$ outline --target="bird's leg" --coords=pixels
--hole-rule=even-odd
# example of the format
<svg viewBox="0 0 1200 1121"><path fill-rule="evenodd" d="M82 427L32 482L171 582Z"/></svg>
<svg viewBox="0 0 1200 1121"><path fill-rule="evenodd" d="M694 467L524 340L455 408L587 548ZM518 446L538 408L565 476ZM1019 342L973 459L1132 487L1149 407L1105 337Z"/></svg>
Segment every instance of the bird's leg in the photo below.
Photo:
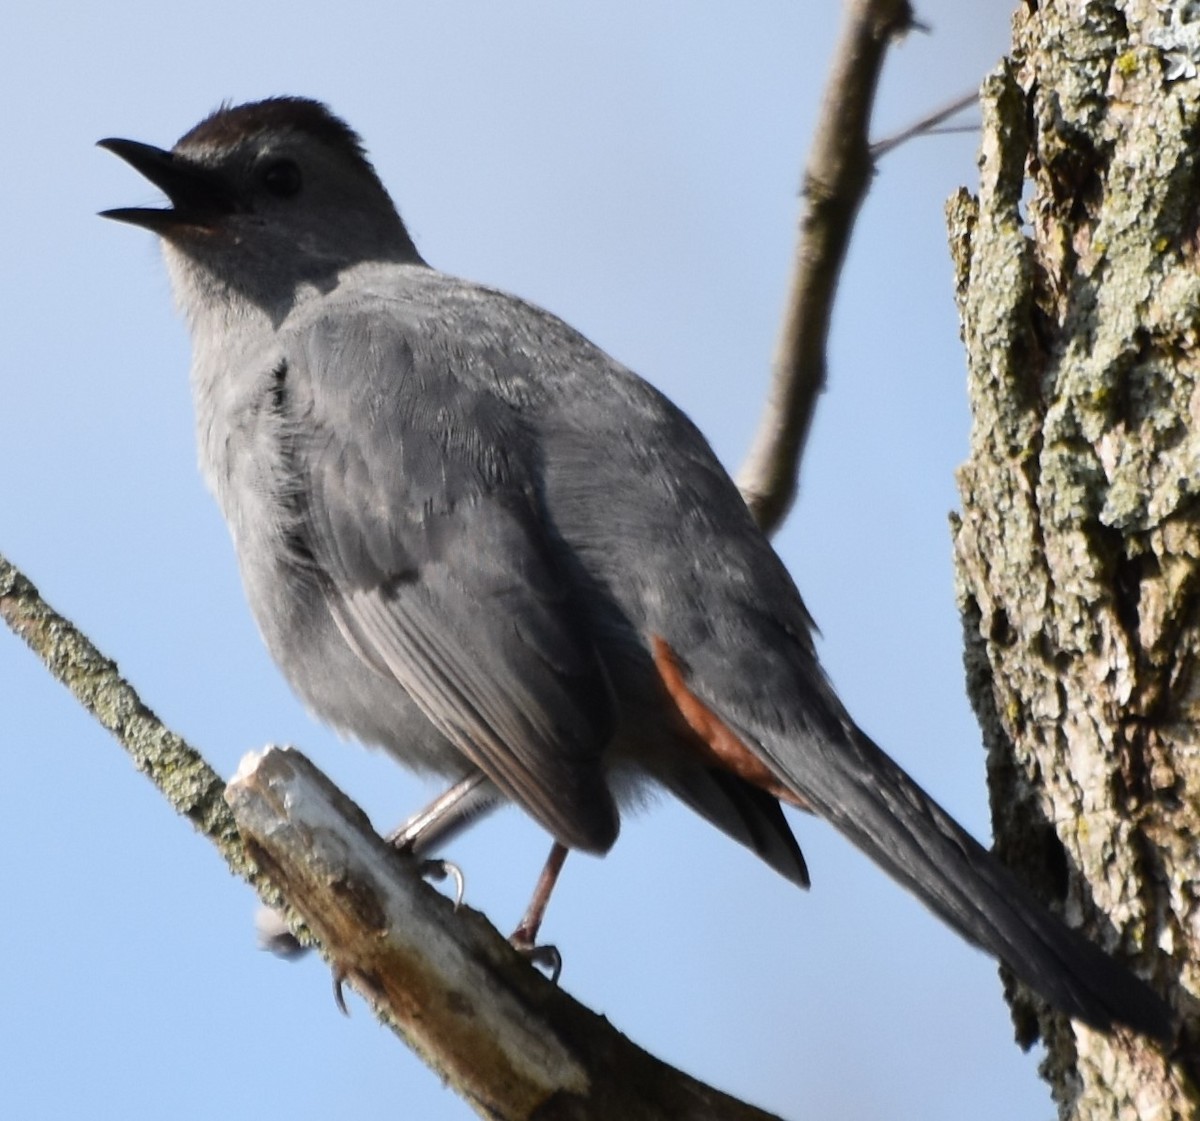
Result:
<svg viewBox="0 0 1200 1121"><path fill-rule="evenodd" d="M481 771L476 771L454 785L388 835L387 839L394 847L414 856L421 856L436 845L451 839L459 833L478 816L494 807L500 800L499 792Z"/></svg>
<svg viewBox="0 0 1200 1121"><path fill-rule="evenodd" d="M475 771L449 789L391 833L387 839L398 851L417 857L458 834L478 816L494 807L499 800L498 791L482 772ZM438 881L452 876L456 883L455 907L461 903L465 888L464 876L456 864L442 859L428 858L422 860L420 867L422 875Z"/></svg>
<svg viewBox="0 0 1200 1121"><path fill-rule="evenodd" d="M549 971L551 981L557 982L562 966L562 958L557 948L551 945L537 945L536 941L550 897L557 882L569 850L557 840L553 846L537 882L533 895L524 916L509 941L532 962L545 966Z"/></svg>

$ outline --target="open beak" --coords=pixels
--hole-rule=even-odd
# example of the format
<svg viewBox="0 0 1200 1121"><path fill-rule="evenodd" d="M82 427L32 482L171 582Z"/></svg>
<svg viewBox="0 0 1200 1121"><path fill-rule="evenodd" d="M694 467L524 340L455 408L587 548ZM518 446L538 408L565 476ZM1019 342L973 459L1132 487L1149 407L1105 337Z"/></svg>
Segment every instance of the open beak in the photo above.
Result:
<svg viewBox="0 0 1200 1121"><path fill-rule="evenodd" d="M98 145L123 159L165 193L172 204L169 208L119 208L102 211L100 216L137 225L160 234L166 234L184 227L212 229L220 218L238 209L234 193L227 181L218 173L163 149L127 139L108 138L99 141Z"/></svg>

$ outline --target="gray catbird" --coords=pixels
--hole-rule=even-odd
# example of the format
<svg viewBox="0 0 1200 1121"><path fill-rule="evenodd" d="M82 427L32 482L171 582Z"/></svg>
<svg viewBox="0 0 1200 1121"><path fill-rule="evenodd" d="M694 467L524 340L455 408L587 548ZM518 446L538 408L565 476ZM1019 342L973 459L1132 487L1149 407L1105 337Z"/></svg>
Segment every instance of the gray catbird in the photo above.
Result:
<svg viewBox="0 0 1200 1121"><path fill-rule="evenodd" d="M814 655L811 619L794 584L698 429L663 396L554 316L511 296L437 272L423 262L354 131L313 100L278 98L216 111L167 151L123 139L101 141L167 193L170 208L106 211L161 236L174 289L190 324L201 465L231 530L248 599L271 653L301 698L325 721L417 768L483 786L520 804L563 846L604 853L618 836L618 804L647 778L661 785L794 882L807 886L806 865L780 808L781 800L824 816L963 936L994 955L1062 1012L1104 1030L1120 1023L1165 1041L1173 1032L1168 1008L1147 986L1053 916L852 722Z"/></svg>

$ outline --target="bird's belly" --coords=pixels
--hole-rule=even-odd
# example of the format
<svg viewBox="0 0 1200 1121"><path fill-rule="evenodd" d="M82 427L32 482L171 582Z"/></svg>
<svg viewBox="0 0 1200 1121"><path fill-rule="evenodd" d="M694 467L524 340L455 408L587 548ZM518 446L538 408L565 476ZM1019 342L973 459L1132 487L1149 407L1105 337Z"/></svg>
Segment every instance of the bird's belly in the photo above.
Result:
<svg viewBox="0 0 1200 1121"><path fill-rule="evenodd" d="M346 641L331 615L322 591L310 574L284 571L285 565L273 564L263 572L243 567L243 580L250 605L269 652L298 696L315 717L334 728L339 734L385 750L409 769L458 780L471 768L461 753L433 725L397 680L366 663ZM262 551L255 555L279 555L277 551Z"/></svg>

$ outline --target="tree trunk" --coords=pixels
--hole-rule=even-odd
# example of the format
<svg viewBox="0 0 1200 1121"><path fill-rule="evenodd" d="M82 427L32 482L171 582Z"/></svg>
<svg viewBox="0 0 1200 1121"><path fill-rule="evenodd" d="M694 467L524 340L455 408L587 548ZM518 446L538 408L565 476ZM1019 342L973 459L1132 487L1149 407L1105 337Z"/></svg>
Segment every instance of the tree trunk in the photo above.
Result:
<svg viewBox="0 0 1200 1121"><path fill-rule="evenodd" d="M1185 5L1054 0L1023 4L1014 21L1014 57L984 84L980 195L953 198L949 213L973 419L970 457L959 476L962 506L954 537L969 689L987 741L996 848L1057 911L1147 978L1193 1021L1200 987L1200 752L1196 745L1200 710L1200 502L1200 277L1196 268L1200 89L1189 54L1200 46L1200 22L1182 23ZM1021 1041L1046 1040L1044 1070L1064 1119L1196 1117L1196 1030L1180 1042L1173 1065L1142 1040L1104 1036L1070 1025L1024 991L1009 994Z"/></svg>

